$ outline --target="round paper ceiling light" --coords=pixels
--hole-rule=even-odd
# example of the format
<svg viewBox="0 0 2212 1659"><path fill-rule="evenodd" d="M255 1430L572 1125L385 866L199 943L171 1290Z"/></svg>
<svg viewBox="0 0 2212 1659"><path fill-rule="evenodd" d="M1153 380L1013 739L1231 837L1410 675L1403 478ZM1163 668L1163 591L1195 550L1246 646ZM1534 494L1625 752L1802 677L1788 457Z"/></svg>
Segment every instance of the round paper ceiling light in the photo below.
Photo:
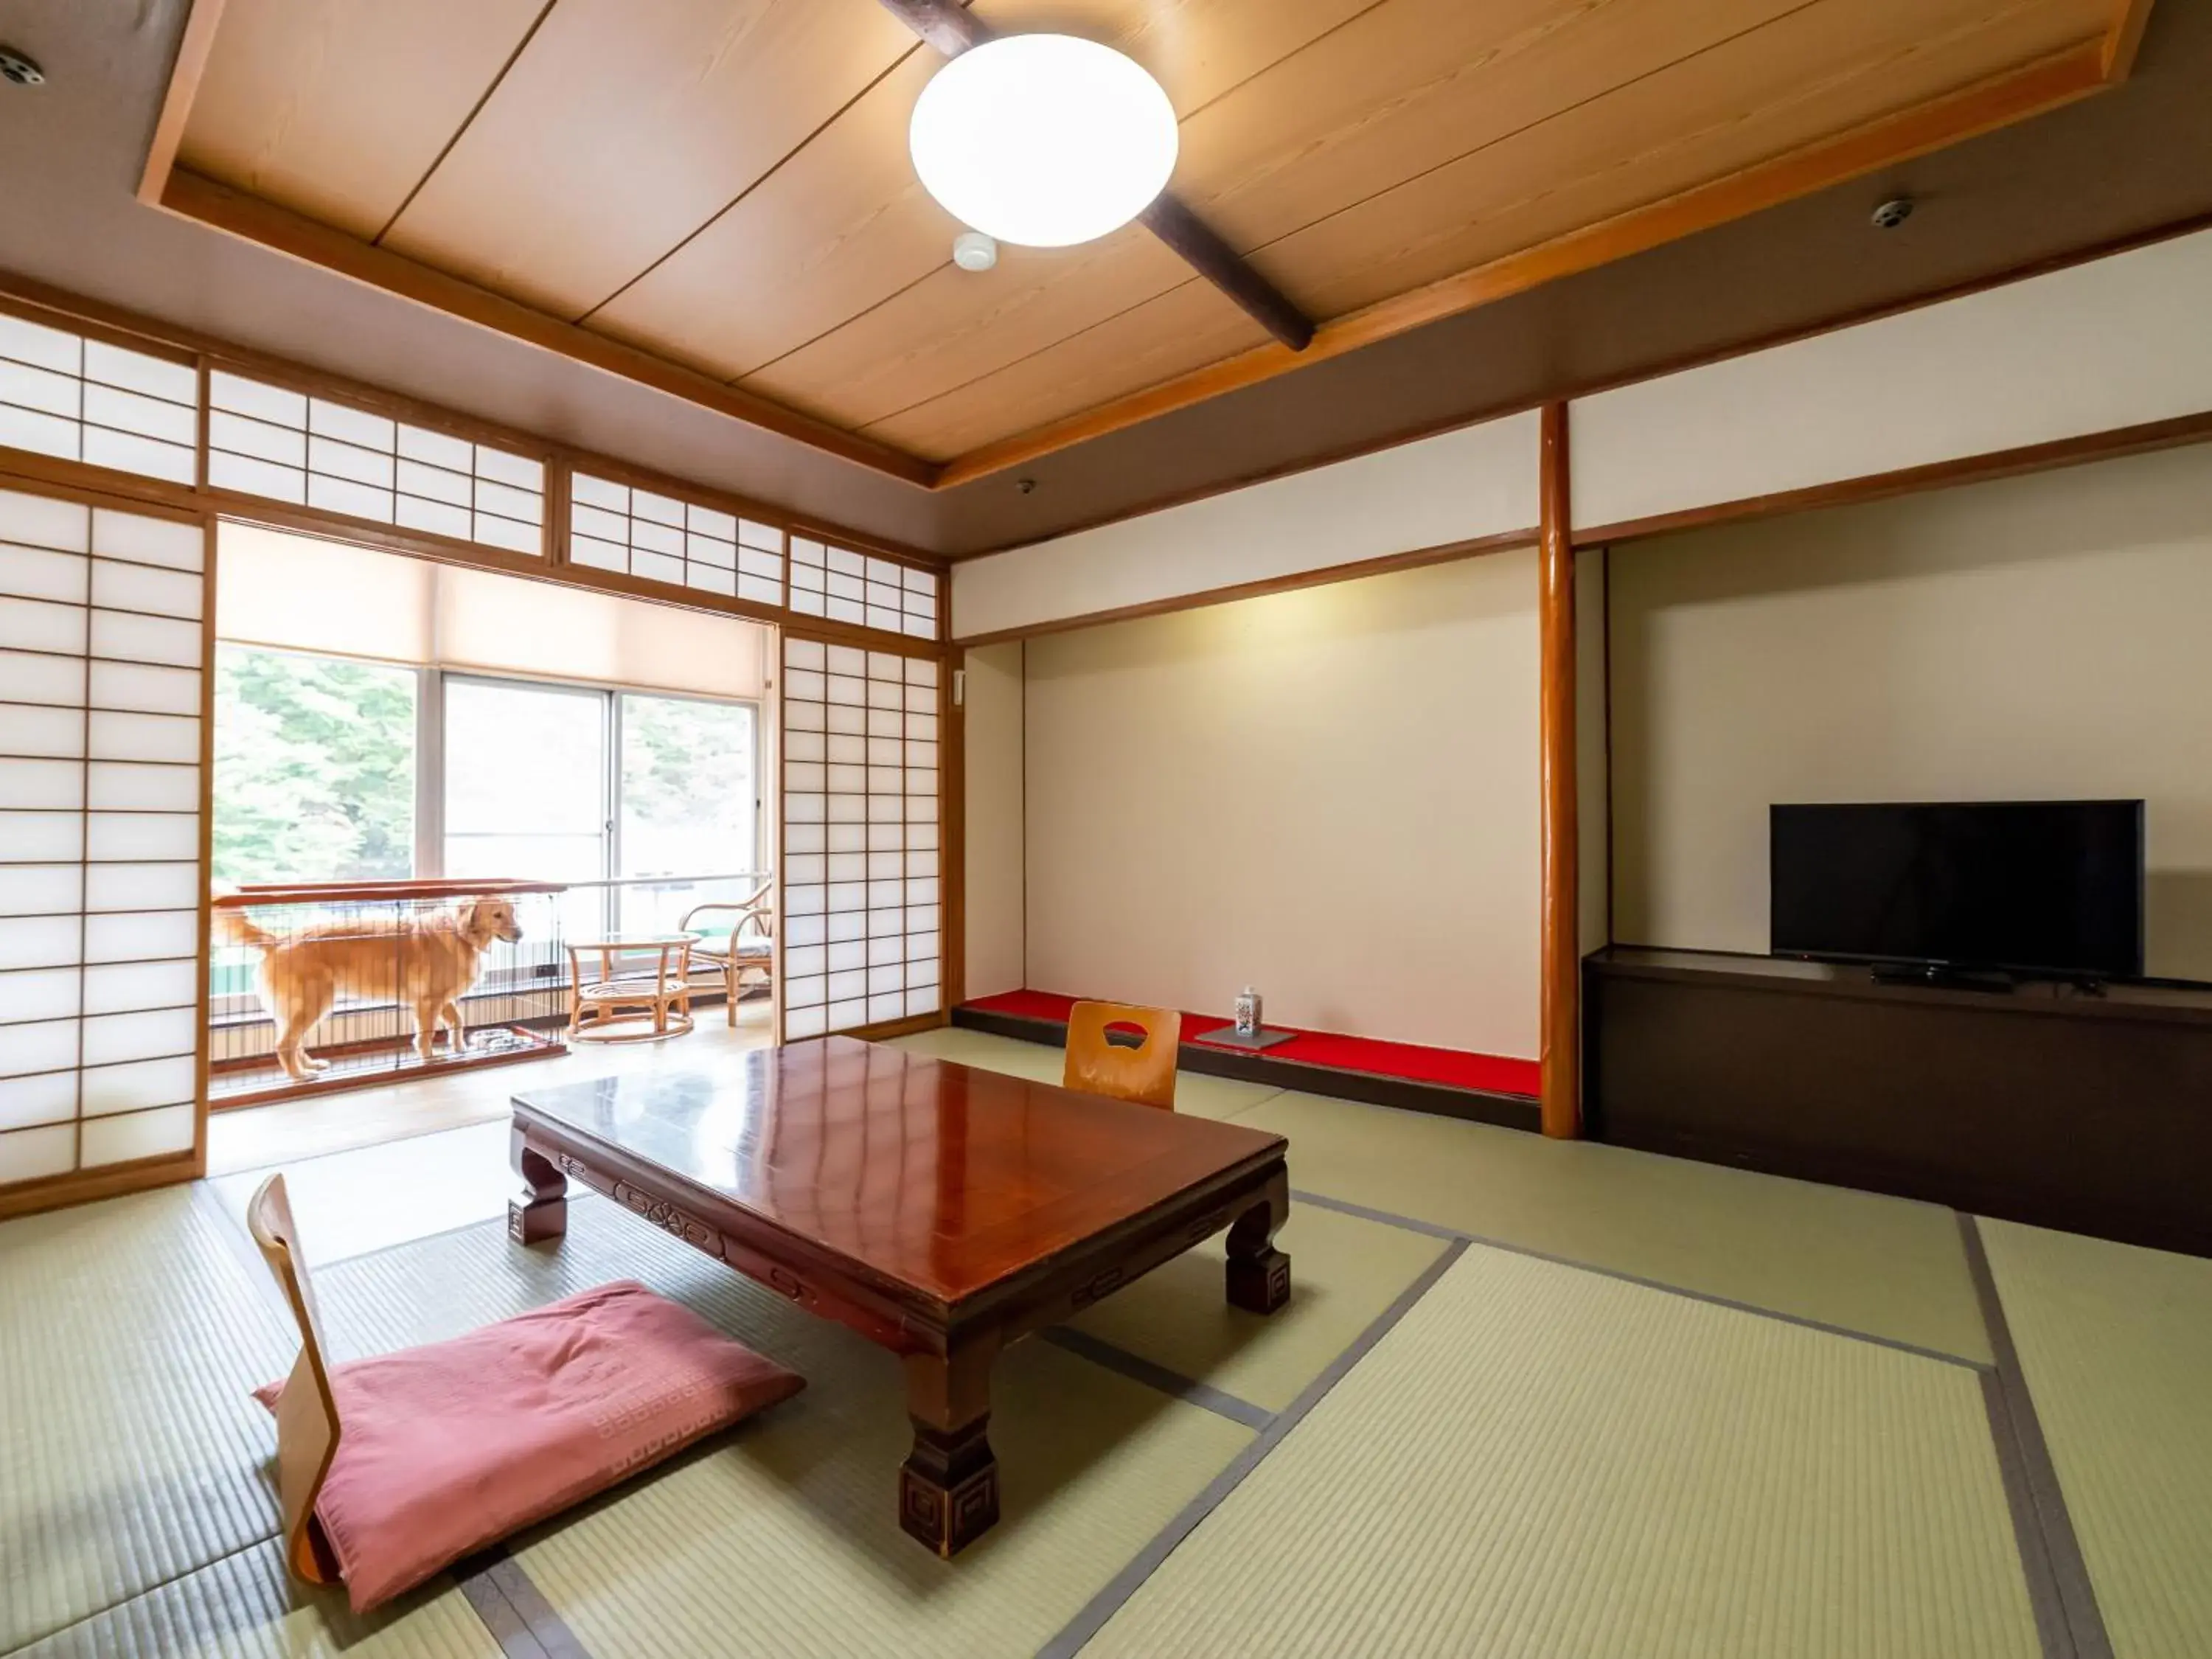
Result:
<svg viewBox="0 0 2212 1659"><path fill-rule="evenodd" d="M1003 242L1031 246L1065 246L1095 240L1127 223L1148 206L1167 184L1177 157L1178 131L1173 109L1159 84L1129 58L1092 41L1054 33L1006 36L969 50L940 68L917 100L909 131L910 152L923 185L955 218Z"/></svg>

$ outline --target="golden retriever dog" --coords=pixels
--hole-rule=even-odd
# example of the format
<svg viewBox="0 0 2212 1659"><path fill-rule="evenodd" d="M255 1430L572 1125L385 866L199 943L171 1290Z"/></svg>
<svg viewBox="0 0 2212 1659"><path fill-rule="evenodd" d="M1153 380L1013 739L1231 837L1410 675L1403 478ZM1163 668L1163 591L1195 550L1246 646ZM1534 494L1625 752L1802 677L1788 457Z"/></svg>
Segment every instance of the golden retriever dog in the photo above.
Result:
<svg viewBox="0 0 2212 1659"><path fill-rule="evenodd" d="M413 1008L417 1054L427 1063L433 1056L437 1027L442 1023L450 1032L450 1052L459 1053L465 1032L458 1003L478 975L483 954L495 939L514 943L523 937L509 900L481 896L464 902L455 911L373 917L315 927L288 939L270 933L234 908L217 908L218 925L228 940L262 951L257 978L262 1004L276 1027L276 1055L289 1078L302 1082L329 1065L306 1054L305 1039L343 994L373 999L392 998Z"/></svg>

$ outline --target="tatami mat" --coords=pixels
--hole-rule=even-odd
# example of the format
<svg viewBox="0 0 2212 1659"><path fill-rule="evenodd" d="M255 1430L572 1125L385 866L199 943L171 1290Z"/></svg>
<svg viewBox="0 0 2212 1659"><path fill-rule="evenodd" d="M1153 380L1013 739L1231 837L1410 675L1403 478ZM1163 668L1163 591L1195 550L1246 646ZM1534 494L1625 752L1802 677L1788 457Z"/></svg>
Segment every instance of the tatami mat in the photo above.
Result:
<svg viewBox="0 0 2212 1659"><path fill-rule="evenodd" d="M181 1187L17 1220L0 1229L0 1653L18 1647L273 1535L277 1520L267 1464L275 1442L268 1415L249 1398L251 1389L288 1369L297 1344L212 1209Z"/></svg>
<svg viewBox="0 0 2212 1659"><path fill-rule="evenodd" d="M1248 1429L1037 1340L1002 1355L994 1378L992 1438L1000 1460L1003 1516L994 1530L951 1564L939 1562L896 1528L896 1472L911 1442L896 1360L855 1335L806 1315L599 1198L572 1200L569 1235L560 1249L513 1247L496 1226L471 1229L337 1265L317 1279L334 1346L352 1353L438 1338L587 1285L627 1275L642 1279L808 1377L807 1390L711 1447L513 1547L515 1558L594 1658L738 1651L786 1655L1030 1653L1056 1632L1251 1438Z"/></svg>
<svg viewBox="0 0 2212 1659"><path fill-rule="evenodd" d="M1986 1363L1990 1353L1952 1212L1938 1206L1630 1151L1591 1141L1555 1141L1512 1130L1292 1092L1278 1095L1238 1116L1238 1122L1288 1136L1292 1185L1615 1272Z"/></svg>
<svg viewBox="0 0 2212 1659"><path fill-rule="evenodd" d="M442 1578L364 1620L350 1615L342 1590L313 1590L288 1577L278 1546L272 1540L204 1567L78 1624L24 1650L16 1659L498 1659L501 1648L449 1579Z"/></svg>
<svg viewBox="0 0 2212 1659"><path fill-rule="evenodd" d="M1295 1201L1276 1244L1292 1257L1291 1304L1267 1316L1233 1309L1224 1299L1224 1239L1219 1235L1124 1288L1072 1322L1077 1328L1166 1368L1274 1412L1285 1409L1447 1248L1443 1239Z"/></svg>
<svg viewBox="0 0 2212 1659"><path fill-rule="evenodd" d="M2200 1659L2212 1650L2212 1261L2013 1224L1985 1220L1977 1223L2116 1659Z"/></svg>
<svg viewBox="0 0 2212 1659"><path fill-rule="evenodd" d="M1030 1655L1066 1623L1248 1441L1245 1429L1033 1341L1002 1356L995 1379L992 1439L1000 1461L1003 1516L994 1530L951 1563L939 1561L896 1528L892 1476L908 1438L895 1371L888 1364L860 1376L826 1379L825 1397L719 1454L684 1467L516 1552L517 1559L596 1659L743 1650L786 1656Z"/></svg>
<svg viewBox="0 0 2212 1659"><path fill-rule="evenodd" d="M511 1112L501 1120L283 1164L287 1189L295 1212L316 1218L304 1241L309 1266L315 1267L476 1222L503 1217L520 1182L508 1164ZM207 1186L242 1231L251 1199L270 1172L256 1170L210 1180ZM361 1201L370 1192L375 1201Z"/></svg>
<svg viewBox="0 0 2212 1659"><path fill-rule="evenodd" d="M1064 1052L1057 1048L956 1027L946 1027L894 1040L894 1046L970 1066L1057 1085L1063 1076ZM1176 1109L1191 1115L1218 1119L1236 1117L1279 1092L1275 1087L1182 1070L1177 1075Z"/></svg>
<svg viewBox="0 0 2212 1659"><path fill-rule="evenodd" d="M1545 1659L2034 1659L2039 1645L1976 1370L1498 1250L1471 1249L1146 1582L1084 1651L1103 1659L1223 1659L1248 1655Z"/></svg>

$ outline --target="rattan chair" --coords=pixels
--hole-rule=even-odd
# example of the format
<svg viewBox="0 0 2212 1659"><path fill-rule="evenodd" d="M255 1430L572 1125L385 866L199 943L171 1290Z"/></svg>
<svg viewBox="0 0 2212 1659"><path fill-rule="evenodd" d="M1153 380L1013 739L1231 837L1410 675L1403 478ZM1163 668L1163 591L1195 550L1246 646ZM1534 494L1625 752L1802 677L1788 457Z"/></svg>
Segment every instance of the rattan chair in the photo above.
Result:
<svg viewBox="0 0 2212 1659"><path fill-rule="evenodd" d="M725 984L728 1024L736 1028L738 994L746 975L757 973L763 984L771 983L775 974L773 884L763 880L750 896L740 902L715 902L696 906L683 917L679 931L696 933L696 919L714 912L735 913L737 918L727 936L701 937L693 945L690 959L694 970L708 969L720 973Z"/></svg>
<svg viewBox="0 0 2212 1659"><path fill-rule="evenodd" d="M1172 1011L1097 1002L1077 1002L1069 1012L1063 1085L1067 1089L1115 1097L1170 1110L1174 1109L1181 1014ZM1140 1043L1127 1045L1109 1041L1109 1028L1134 1027L1144 1035Z"/></svg>

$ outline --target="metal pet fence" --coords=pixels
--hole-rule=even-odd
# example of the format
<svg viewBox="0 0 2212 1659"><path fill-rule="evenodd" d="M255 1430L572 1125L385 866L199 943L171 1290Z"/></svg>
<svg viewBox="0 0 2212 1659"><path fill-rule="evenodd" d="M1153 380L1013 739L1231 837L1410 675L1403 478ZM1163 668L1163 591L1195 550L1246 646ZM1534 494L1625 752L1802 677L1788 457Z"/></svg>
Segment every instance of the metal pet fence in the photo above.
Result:
<svg viewBox="0 0 2212 1659"><path fill-rule="evenodd" d="M561 1030L568 1012L562 921L565 885L540 882L479 879L252 886L216 896L210 994L210 1104L222 1109L538 1057L565 1049Z"/></svg>

